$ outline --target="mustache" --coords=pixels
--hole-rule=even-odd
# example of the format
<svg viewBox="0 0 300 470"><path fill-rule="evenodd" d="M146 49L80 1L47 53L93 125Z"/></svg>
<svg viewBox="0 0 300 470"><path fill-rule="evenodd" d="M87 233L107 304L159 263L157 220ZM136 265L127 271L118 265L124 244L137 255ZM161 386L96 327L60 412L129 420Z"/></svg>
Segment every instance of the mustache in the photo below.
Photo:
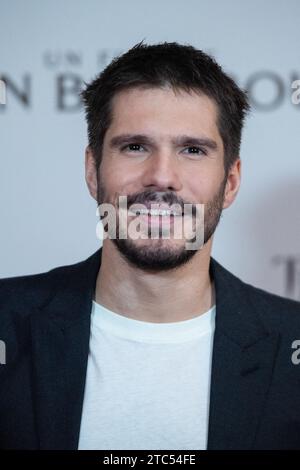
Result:
<svg viewBox="0 0 300 470"><path fill-rule="evenodd" d="M179 204L183 208L184 201L180 198L176 197L178 196L171 192L166 193L148 190L142 193L138 193L127 195L127 202L128 206L135 204L158 203L165 203L169 205L175 204Z"/></svg>
<svg viewBox="0 0 300 470"><path fill-rule="evenodd" d="M145 192L127 195L127 208L134 204L141 204L145 205L155 203L164 203L170 206L175 205L179 205L183 213L184 210L184 205L189 203L192 208L192 215L196 215L196 206L194 203L185 201L180 197L173 192L162 192L150 190L143 191Z"/></svg>
<svg viewBox="0 0 300 470"><path fill-rule="evenodd" d="M183 214L184 210L184 205L189 203L189 207L192 211L191 214L193 217L197 215L198 210L195 203L190 201L186 201L175 193L171 191L166 192L164 191L157 191L148 189L142 192L138 192L130 194L115 193L114 201L113 205L119 210L119 198L122 196L126 196L127 200L127 209L134 204L141 204L145 205L155 203L164 203L170 206L175 205L179 205ZM108 201L108 197L107 195L105 186L101 183L98 187L97 196L97 201L98 205Z"/></svg>

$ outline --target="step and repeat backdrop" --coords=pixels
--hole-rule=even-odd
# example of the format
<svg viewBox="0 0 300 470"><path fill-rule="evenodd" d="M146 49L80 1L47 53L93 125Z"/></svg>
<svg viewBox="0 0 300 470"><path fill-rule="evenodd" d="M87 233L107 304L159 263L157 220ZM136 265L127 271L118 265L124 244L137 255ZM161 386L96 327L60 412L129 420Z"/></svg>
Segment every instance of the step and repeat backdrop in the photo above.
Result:
<svg viewBox="0 0 300 470"><path fill-rule="evenodd" d="M215 235L212 255L228 269L247 282L275 293L300 300L300 17L300 2L296 0L239 1L235 0L175 0L155 1L47 0L0 0L0 195L1 213L0 248L0 278L42 272L57 266L77 262L89 256L100 246L96 234L96 202L89 196L84 177L84 152L87 142L86 125L78 94L84 83L90 81L116 56L143 39L147 44L170 40L192 45L213 55L226 71L249 93L253 111L246 121L241 150L242 168L242 183L236 202L224 211Z"/></svg>

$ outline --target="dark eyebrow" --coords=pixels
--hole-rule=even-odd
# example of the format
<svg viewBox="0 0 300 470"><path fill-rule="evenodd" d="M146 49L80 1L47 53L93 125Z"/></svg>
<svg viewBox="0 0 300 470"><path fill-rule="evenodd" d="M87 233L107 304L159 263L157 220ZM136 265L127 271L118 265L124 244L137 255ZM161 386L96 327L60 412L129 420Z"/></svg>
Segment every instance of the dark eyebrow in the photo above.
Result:
<svg viewBox="0 0 300 470"><path fill-rule="evenodd" d="M196 137L185 135L181 135L172 140L173 144L182 146L189 145L198 145L204 147L210 148L212 150L217 150L218 148L217 142L215 140L205 137Z"/></svg>
<svg viewBox="0 0 300 470"><path fill-rule="evenodd" d="M209 138L203 137L195 137L186 135L182 135L171 139L171 142L175 145L183 146L190 145L197 145L208 148L212 150L217 150L218 146L216 141ZM142 134L122 134L112 137L109 143L109 148L116 148L123 144L130 142L135 141L139 143L151 145L156 146L155 140L146 135Z"/></svg>

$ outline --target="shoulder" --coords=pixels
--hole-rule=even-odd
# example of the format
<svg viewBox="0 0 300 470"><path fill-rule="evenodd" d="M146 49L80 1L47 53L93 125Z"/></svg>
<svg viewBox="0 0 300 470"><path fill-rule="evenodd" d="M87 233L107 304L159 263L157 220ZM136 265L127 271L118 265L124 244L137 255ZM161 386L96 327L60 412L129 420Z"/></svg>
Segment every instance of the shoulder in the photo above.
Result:
<svg viewBox="0 0 300 470"><path fill-rule="evenodd" d="M228 270L220 264L214 258L212 261L212 271L216 276L223 295L228 295L224 292L229 292L229 296L235 297L236 303L242 306L248 311L256 312L262 320L270 326L279 324L296 325L298 329L300 325L300 302L277 294L272 293L245 281Z"/></svg>
<svg viewBox="0 0 300 470"><path fill-rule="evenodd" d="M242 281L244 288L249 296L253 301L260 302L273 307L275 309L283 310L287 312L296 313L300 314L300 302L277 294L275 294L246 282Z"/></svg>
<svg viewBox="0 0 300 470"><path fill-rule="evenodd" d="M297 334L299 337L300 331L300 302L295 300L284 297L254 286L250 284L244 283L246 289L253 302L254 302L261 306L261 316L271 325L275 322L279 321L280 325L280 329L283 334L285 330L292 334Z"/></svg>
<svg viewBox="0 0 300 470"><path fill-rule="evenodd" d="M300 335L300 302L286 297L275 294L246 282L242 281L244 294L250 306L258 312L260 317L266 325L270 328L280 329L281 333L295 334Z"/></svg>
<svg viewBox="0 0 300 470"><path fill-rule="evenodd" d="M75 263L69 265L59 266L41 273L4 278L0 279L0 313L2 320L5 313L9 310L15 310L22 316L28 315L33 307L41 307L50 300L56 289L63 286L71 273L81 263Z"/></svg>

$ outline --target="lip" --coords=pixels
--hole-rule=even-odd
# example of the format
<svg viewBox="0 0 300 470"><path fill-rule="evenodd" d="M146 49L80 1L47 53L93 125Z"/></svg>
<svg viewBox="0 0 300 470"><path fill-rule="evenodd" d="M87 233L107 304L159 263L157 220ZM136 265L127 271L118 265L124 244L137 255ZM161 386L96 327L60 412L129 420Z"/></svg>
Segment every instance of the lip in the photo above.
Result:
<svg viewBox="0 0 300 470"><path fill-rule="evenodd" d="M150 225L154 227L157 226L161 227L164 226L170 226L170 227L174 225L174 222L175 216L170 215L170 216L155 215L145 214L141 214L137 216L139 219L141 223ZM178 218L177 215L176 218Z"/></svg>
<svg viewBox="0 0 300 470"><path fill-rule="evenodd" d="M162 210L173 211L172 207L169 205L165 203L152 202L148 202L146 203L136 203L132 204L132 206L137 205L137 207L141 206L141 208L149 210ZM160 216L153 215L149 215L152 217L158 217ZM177 205L179 206L179 204L174 204L174 206L175 210ZM128 212L131 212L130 209L131 206L128 207ZM138 207L136 210L138 211ZM181 210L181 214L182 216L182 212Z"/></svg>
<svg viewBox="0 0 300 470"><path fill-rule="evenodd" d="M143 204L148 210L150 209L167 210L171 210L171 206L165 203L160 203L156 202L152 201L154 202L148 202L144 204Z"/></svg>
<svg viewBox="0 0 300 470"><path fill-rule="evenodd" d="M149 202L141 203L135 203L133 204L138 204L148 209L158 209L170 209L170 204L166 203L159 202L155 201L147 201ZM178 204L173 204L176 205Z"/></svg>
<svg viewBox="0 0 300 470"><path fill-rule="evenodd" d="M177 219L182 217L184 215L174 215L172 212L168 214L156 214L150 213L146 214L140 213L136 213L129 211L127 213L129 217L139 217L143 219L158 219L160 218L165 220L168 218L172 219L175 218Z"/></svg>

